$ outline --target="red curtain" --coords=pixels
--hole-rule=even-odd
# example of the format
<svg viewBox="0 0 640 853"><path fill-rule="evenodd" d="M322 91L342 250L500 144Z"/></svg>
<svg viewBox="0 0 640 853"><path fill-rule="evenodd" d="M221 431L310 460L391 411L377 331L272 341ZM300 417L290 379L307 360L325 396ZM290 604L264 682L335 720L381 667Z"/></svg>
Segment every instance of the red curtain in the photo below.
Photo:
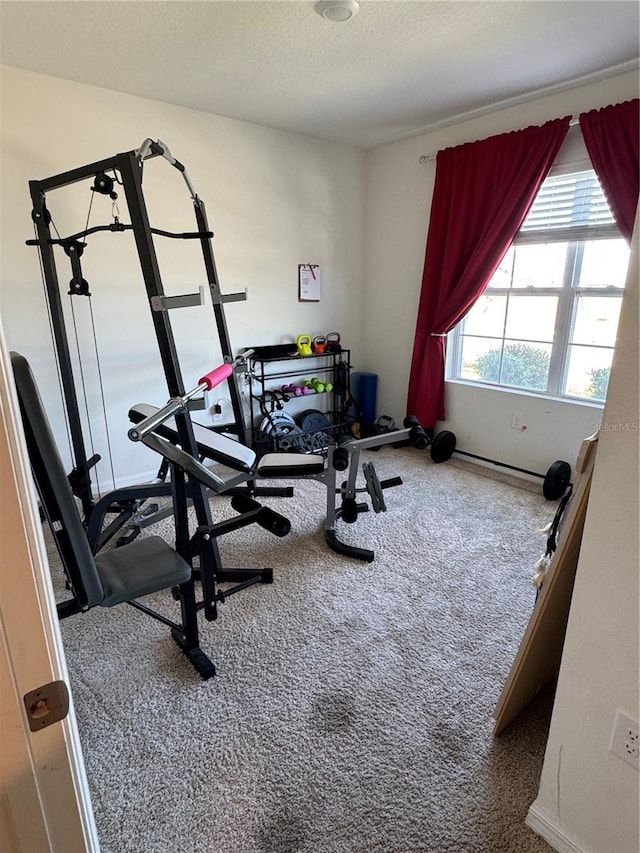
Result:
<svg viewBox="0 0 640 853"><path fill-rule="evenodd" d="M542 182L546 176L568 131L570 116L547 123L441 151L437 154L437 164L408 392L407 413L416 416L425 428L432 429L436 421L444 419L444 389L445 335L466 313L480 296L521 226Z"/></svg>
<svg viewBox="0 0 640 853"><path fill-rule="evenodd" d="M631 241L639 193L640 99L625 102L580 114L580 125L587 150L602 186L619 229L627 241Z"/></svg>

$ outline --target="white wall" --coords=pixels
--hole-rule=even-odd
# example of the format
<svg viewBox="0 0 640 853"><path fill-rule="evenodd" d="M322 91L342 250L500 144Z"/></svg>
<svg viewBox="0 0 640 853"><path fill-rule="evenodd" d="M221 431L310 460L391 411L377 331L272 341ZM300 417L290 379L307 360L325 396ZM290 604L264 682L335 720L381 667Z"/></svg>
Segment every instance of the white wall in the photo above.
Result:
<svg viewBox="0 0 640 853"><path fill-rule="evenodd" d="M367 155L366 257L364 314L365 336L364 369L378 373L378 414L389 414L397 420L405 416L407 390L436 162L419 163L421 155L434 156L438 150L550 120L637 97L639 85L637 72L533 101L371 151ZM555 459L564 459L574 465L581 440L594 432L602 418L602 406L580 405L513 392L485 391L466 384L447 382L445 394L446 422L437 426L455 431L461 449L543 474ZM527 430L519 433L511 429L511 411L524 412Z"/></svg>
<svg viewBox="0 0 640 853"><path fill-rule="evenodd" d="M225 309L234 352L252 345L280 343L305 332L313 336L339 330L357 362L361 352L364 227L364 153L355 149L12 68L1 68L2 98L0 307L10 348L20 351L31 361L62 447L68 453L37 251L24 245L33 234L28 183L138 147L145 137L161 138L186 166L194 186L207 208L222 293L249 292L247 302L227 303ZM90 283L116 478L135 482L143 472L158 468L155 455L126 439L128 406L137 401L164 404L167 394L131 233L93 236L82 258L84 276ZM186 388L222 360L210 304L171 312ZM195 230L192 204L180 174L162 159L146 162L143 187L152 225L172 231ZM191 293L207 283L199 246L196 242L155 241L167 294ZM88 300L74 298L89 394L95 450L108 456L91 334ZM90 197L89 182L46 195L56 225L63 236L84 229ZM321 303L298 303L297 264L319 263L323 272ZM111 202L105 196L95 196L90 224L111 222ZM56 260L63 294L72 273L62 251ZM119 199L121 221L129 221L123 197ZM101 464L103 485L109 486L109 466Z"/></svg>
<svg viewBox="0 0 640 853"><path fill-rule="evenodd" d="M586 853L636 853L640 849L639 772L608 752L617 707L640 719L639 683L639 556L638 533L639 503L639 397L638 296L640 272L638 261L638 222L636 218L635 249L622 308L618 341L598 448L559 679L538 798L531 809L528 821L551 841L567 840Z"/></svg>

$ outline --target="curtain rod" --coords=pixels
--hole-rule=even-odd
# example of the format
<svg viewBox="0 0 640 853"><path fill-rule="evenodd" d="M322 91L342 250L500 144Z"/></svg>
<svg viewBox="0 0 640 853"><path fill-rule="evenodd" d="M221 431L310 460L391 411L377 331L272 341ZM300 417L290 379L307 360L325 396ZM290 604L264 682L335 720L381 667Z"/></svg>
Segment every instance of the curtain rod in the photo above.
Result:
<svg viewBox="0 0 640 853"><path fill-rule="evenodd" d="M434 162L437 155L437 151L436 154L421 155L419 158L419 163L424 164L428 162ZM571 127L579 125L579 117L574 117L570 118L569 127Z"/></svg>

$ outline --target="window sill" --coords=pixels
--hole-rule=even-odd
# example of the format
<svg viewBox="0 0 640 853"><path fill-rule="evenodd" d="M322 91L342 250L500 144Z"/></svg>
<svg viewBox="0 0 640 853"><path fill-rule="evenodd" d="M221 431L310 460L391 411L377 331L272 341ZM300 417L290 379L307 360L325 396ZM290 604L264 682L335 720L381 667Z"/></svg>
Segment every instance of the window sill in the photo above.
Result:
<svg viewBox="0 0 640 853"><path fill-rule="evenodd" d="M513 388L474 381L470 381L457 378L448 378L444 380L448 384L458 385L477 389L481 389L540 400L541 401L552 401L558 403L574 405L590 409L595 409L600 411L604 409L604 402L598 401L591 401L574 397L539 393L532 391L523 389Z"/></svg>

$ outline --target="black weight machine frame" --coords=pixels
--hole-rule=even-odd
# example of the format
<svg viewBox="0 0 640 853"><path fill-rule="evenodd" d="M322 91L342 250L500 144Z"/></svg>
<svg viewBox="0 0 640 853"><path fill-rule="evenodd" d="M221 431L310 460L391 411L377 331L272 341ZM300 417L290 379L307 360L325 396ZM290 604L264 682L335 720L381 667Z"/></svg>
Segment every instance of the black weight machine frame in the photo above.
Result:
<svg viewBox="0 0 640 853"><path fill-rule="evenodd" d="M28 245L38 245L72 447L73 471L68 475L75 495L80 500L92 550L95 554L132 517L147 498L170 494L182 488L177 484L143 484L113 491L95 504L90 472L100 457L88 458L85 442L54 254L54 246L61 246L71 261L70 295L89 295L88 285L82 275L80 259L85 245L82 238L99 231L132 231L149 303L169 397L183 397L185 390L169 315L169 309L202 303L202 293L169 297L165 295L152 234L181 239L196 239L200 242L224 361L231 364L233 357L223 306L225 302L245 300L246 293L226 295L221 294L204 203L194 191L184 166L173 157L165 144L146 139L139 148L79 167L48 178L29 182L36 239L26 241ZM53 238L51 232L52 217L47 206L47 193L89 179L94 179L92 190L108 195L114 184L107 172L116 174L124 193L131 221L129 225L118 222L90 228L66 238ZM178 234L160 231L150 225L142 188L143 162L160 155L183 174L193 202L197 231ZM202 535L198 546L203 599L198 605L209 622L217 618L217 603L236 590L216 593L216 583L237 583L239 589L257 582L269 582L268 569L223 569L215 535ZM192 483L187 495L194 508L199 531L214 530L205 486ZM224 427L229 432L236 432L241 443L247 446L248 440L236 379L233 372L227 380L235 421L234 427ZM185 452L197 458L197 448L189 412L177 412L175 421L179 444ZM184 529L186 513L181 495L176 526L178 550L186 553L193 548ZM106 513L115 513L117 518L103 530L101 522ZM273 494L292 494L288 489L269 491Z"/></svg>
<svg viewBox="0 0 640 853"><path fill-rule="evenodd" d="M88 285L82 276L80 260L85 245L81 238L100 231L119 232L129 230L133 232L168 390L171 396L180 395L184 390L175 344L168 315L169 309L202 303L202 294L171 297L165 295L153 241L153 234L180 239L196 239L200 242L224 362L233 362L233 357L223 304L246 299L246 293L222 295L211 242L213 234L209 229L204 202L194 191L184 166L173 157L164 143L146 139L139 148L44 179L29 181L33 218L38 239L25 241L39 247L50 315L74 457L74 469L71 476L75 494L81 499L84 515L89 519L93 504L90 470L97 460L87 458L53 248L59 244L71 259L72 273L69 295L89 295ZM52 239L50 226L51 216L46 203L46 193L92 178L97 182L111 171L119 173L131 220L130 226L118 222L90 228L65 238ZM149 223L142 187L143 164L147 159L162 156L182 173L193 201L197 231L176 234L152 228ZM248 440L238 388L234 377L229 377L228 389L236 425L227 430L237 432L240 441L246 445Z"/></svg>

